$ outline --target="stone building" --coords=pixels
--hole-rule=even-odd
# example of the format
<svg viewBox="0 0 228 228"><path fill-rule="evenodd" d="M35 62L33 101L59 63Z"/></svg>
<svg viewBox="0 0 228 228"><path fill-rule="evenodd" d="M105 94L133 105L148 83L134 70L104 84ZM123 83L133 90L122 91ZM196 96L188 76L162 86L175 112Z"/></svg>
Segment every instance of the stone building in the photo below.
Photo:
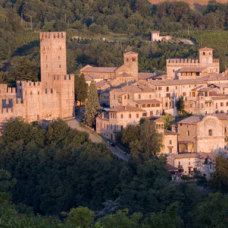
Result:
<svg viewBox="0 0 228 228"><path fill-rule="evenodd" d="M197 170L199 172L208 179L210 179L211 175L215 170L214 166L215 160L215 154L211 153L197 153L193 152L193 153L170 154L167 158L167 163L177 168L178 168L179 173L180 175L184 175L193 176Z"/></svg>
<svg viewBox="0 0 228 228"><path fill-rule="evenodd" d="M197 152L216 153L224 151L226 147L226 135L227 127L228 115L225 114L221 115L214 114L212 115L201 116L199 115L194 115L184 119L178 122L178 138L179 152Z"/></svg>
<svg viewBox="0 0 228 228"><path fill-rule="evenodd" d="M26 121L30 122L33 121L38 121L43 119L52 120L58 118L68 118L73 116L74 112L74 75L67 74L66 57L66 32L40 32L40 52L41 74L41 81L37 82L28 81L16 82L16 88L10 88L4 84L0 84L0 104L1 108L0 113L0 123L2 123L10 118L21 117Z"/></svg>
<svg viewBox="0 0 228 228"><path fill-rule="evenodd" d="M160 36L160 31L151 31L151 41L153 42L164 41L168 41L172 39L172 37L168 35L166 36Z"/></svg>
<svg viewBox="0 0 228 228"><path fill-rule="evenodd" d="M167 78L172 79L178 79L194 78L207 75L209 73L219 73L220 70L219 65L219 59L214 59L213 56L213 49L205 47L206 48L203 48L199 49L199 59L167 59L166 62L166 68Z"/></svg>

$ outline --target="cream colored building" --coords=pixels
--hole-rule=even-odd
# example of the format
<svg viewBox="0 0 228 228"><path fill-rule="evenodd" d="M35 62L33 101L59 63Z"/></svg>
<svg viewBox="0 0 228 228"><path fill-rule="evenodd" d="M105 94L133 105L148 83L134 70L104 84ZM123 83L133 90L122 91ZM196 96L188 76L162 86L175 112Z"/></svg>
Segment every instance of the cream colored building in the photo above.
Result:
<svg viewBox="0 0 228 228"><path fill-rule="evenodd" d="M178 138L179 152L197 152L216 153L224 151L226 146L225 139L226 138L225 133L225 126L224 122L228 119L228 115L218 115L214 114L214 115L199 116L195 115L189 117L182 120L178 122Z"/></svg>
<svg viewBox="0 0 228 228"><path fill-rule="evenodd" d="M167 78L172 79L177 79L196 78L198 77L207 75L209 73L219 73L220 70L219 65L219 59L214 59L213 56L213 49L205 47L206 48L203 48L199 49L199 59L167 59L166 64L166 68Z"/></svg>
<svg viewBox="0 0 228 228"><path fill-rule="evenodd" d="M5 84L0 84L0 104L1 108L0 113L0 123L6 122L9 118L22 117L28 122L37 121L44 119L52 120L58 118L69 118L73 116L74 112L74 75L67 74L66 55L66 32L40 32L40 51L41 73L41 81L37 82L28 81L16 82L16 88L10 88Z"/></svg>
<svg viewBox="0 0 228 228"><path fill-rule="evenodd" d="M178 168L179 171L181 175L184 175L193 176L197 170L200 174L204 176L208 179L210 179L211 175L215 170L214 166L215 160L215 154L211 153L182 153L180 154L172 154L167 157L167 163L177 168Z"/></svg>

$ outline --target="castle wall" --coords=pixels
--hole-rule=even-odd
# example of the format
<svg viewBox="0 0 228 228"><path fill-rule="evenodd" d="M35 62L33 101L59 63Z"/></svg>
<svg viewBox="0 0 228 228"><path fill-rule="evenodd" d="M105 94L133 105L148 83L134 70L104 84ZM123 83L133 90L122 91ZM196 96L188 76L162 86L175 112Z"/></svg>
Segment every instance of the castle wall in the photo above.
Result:
<svg viewBox="0 0 228 228"><path fill-rule="evenodd" d="M40 33L41 45L41 82L35 82L27 81L17 82L17 88L8 88L7 85L0 84L0 124L10 118L21 117L26 121L30 122L33 121L38 121L44 119L52 120L58 118L68 118L73 116L74 112L74 75L66 75L66 35L64 32L56 33Z"/></svg>

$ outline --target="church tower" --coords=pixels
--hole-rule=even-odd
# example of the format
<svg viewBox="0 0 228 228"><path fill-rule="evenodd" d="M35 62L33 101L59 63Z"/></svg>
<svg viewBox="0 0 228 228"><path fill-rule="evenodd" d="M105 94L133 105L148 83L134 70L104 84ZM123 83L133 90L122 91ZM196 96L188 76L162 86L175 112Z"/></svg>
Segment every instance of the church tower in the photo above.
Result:
<svg viewBox="0 0 228 228"><path fill-rule="evenodd" d="M213 50L212 48L208 48L207 47L199 49L199 60L200 64L204 65L205 63L205 65L212 64L213 62Z"/></svg>
<svg viewBox="0 0 228 228"><path fill-rule="evenodd" d="M67 73L66 58L66 33L64 32L41 32L40 35L40 55L41 77L41 81L45 86L52 87L53 83L54 75L66 75Z"/></svg>

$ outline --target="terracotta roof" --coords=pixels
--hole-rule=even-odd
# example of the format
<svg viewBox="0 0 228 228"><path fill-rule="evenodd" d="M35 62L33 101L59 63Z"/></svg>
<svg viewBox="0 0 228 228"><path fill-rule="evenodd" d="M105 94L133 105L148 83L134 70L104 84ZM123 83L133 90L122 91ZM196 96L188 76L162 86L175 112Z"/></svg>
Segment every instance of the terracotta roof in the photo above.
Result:
<svg viewBox="0 0 228 228"><path fill-rule="evenodd" d="M151 73L143 72L139 72L138 74L138 78L142 80L145 79L143 80L151 78L157 75L156 73Z"/></svg>
<svg viewBox="0 0 228 228"><path fill-rule="evenodd" d="M206 47L198 49L201 51L207 51L214 50L214 49Z"/></svg>
<svg viewBox="0 0 228 228"><path fill-rule="evenodd" d="M210 153L196 152L187 152L183 153L175 154L170 154L169 156L175 159L180 159L191 158L195 158L204 159L209 158L213 160L215 159L216 155L214 153Z"/></svg>
<svg viewBox="0 0 228 228"><path fill-rule="evenodd" d="M103 80L96 83L96 85L97 88L100 88L106 85L110 85L109 86L111 85L105 80Z"/></svg>
<svg viewBox="0 0 228 228"><path fill-rule="evenodd" d="M194 115L189 117L188 117L178 122L179 125L179 123L184 124L195 124L199 122L203 119L204 116L198 115Z"/></svg>
<svg viewBox="0 0 228 228"><path fill-rule="evenodd" d="M126 55L137 54L138 56L138 53L131 51L127 52L123 54Z"/></svg>
<svg viewBox="0 0 228 228"><path fill-rule="evenodd" d="M97 79L102 79L103 77L99 75L90 74L86 74L85 77L86 82L87 81L91 81Z"/></svg>
<svg viewBox="0 0 228 228"><path fill-rule="evenodd" d="M228 88L228 83L223 83L219 84L213 83L209 85L215 85L216 87L223 88Z"/></svg>
<svg viewBox="0 0 228 228"><path fill-rule="evenodd" d="M160 33L160 31L151 31L151 33Z"/></svg>
<svg viewBox="0 0 228 228"><path fill-rule="evenodd" d="M178 168L175 167L167 163L166 165L166 169L169 171L178 171Z"/></svg>
<svg viewBox="0 0 228 228"><path fill-rule="evenodd" d="M228 100L228 96L223 96L225 95L221 96L211 97L212 100Z"/></svg>
<svg viewBox="0 0 228 228"><path fill-rule="evenodd" d="M133 76L125 72L124 72L119 75L117 76L120 77L131 77Z"/></svg>
<svg viewBox="0 0 228 228"><path fill-rule="evenodd" d="M154 92L154 89L153 88L146 85L147 84L138 83L140 82L136 83L131 85L129 85L116 89L115 89L112 91L119 92Z"/></svg>
<svg viewBox="0 0 228 228"><path fill-rule="evenodd" d="M141 104L145 104L158 103L162 103L162 102L156 99L149 99L147 100L134 100L135 103Z"/></svg>
<svg viewBox="0 0 228 228"><path fill-rule="evenodd" d="M166 129L164 131L165 136L166 135L177 135L177 133Z"/></svg>
<svg viewBox="0 0 228 228"><path fill-rule="evenodd" d="M158 119L154 120L155 124L156 122L160 122L164 123L166 121L164 119L160 117L161 118L156 118Z"/></svg>
<svg viewBox="0 0 228 228"><path fill-rule="evenodd" d="M85 73L88 72L105 73L114 73L117 69L117 67L93 67L89 66L87 67L86 67L82 69L81 70L82 74L84 71Z"/></svg>
<svg viewBox="0 0 228 228"><path fill-rule="evenodd" d="M184 67L179 70L179 72L183 73L184 72L202 72L206 69L208 68L204 67L197 67L191 66L193 67Z"/></svg>
<svg viewBox="0 0 228 228"><path fill-rule="evenodd" d="M212 115L216 116L218 119L223 120L228 120L228 114L224 113L217 113Z"/></svg>
<svg viewBox="0 0 228 228"><path fill-rule="evenodd" d="M143 112L143 110L132 106L117 106L109 109L105 109L108 111L117 112L128 112L126 111L130 112L128 111L132 112L136 112L138 111Z"/></svg>

